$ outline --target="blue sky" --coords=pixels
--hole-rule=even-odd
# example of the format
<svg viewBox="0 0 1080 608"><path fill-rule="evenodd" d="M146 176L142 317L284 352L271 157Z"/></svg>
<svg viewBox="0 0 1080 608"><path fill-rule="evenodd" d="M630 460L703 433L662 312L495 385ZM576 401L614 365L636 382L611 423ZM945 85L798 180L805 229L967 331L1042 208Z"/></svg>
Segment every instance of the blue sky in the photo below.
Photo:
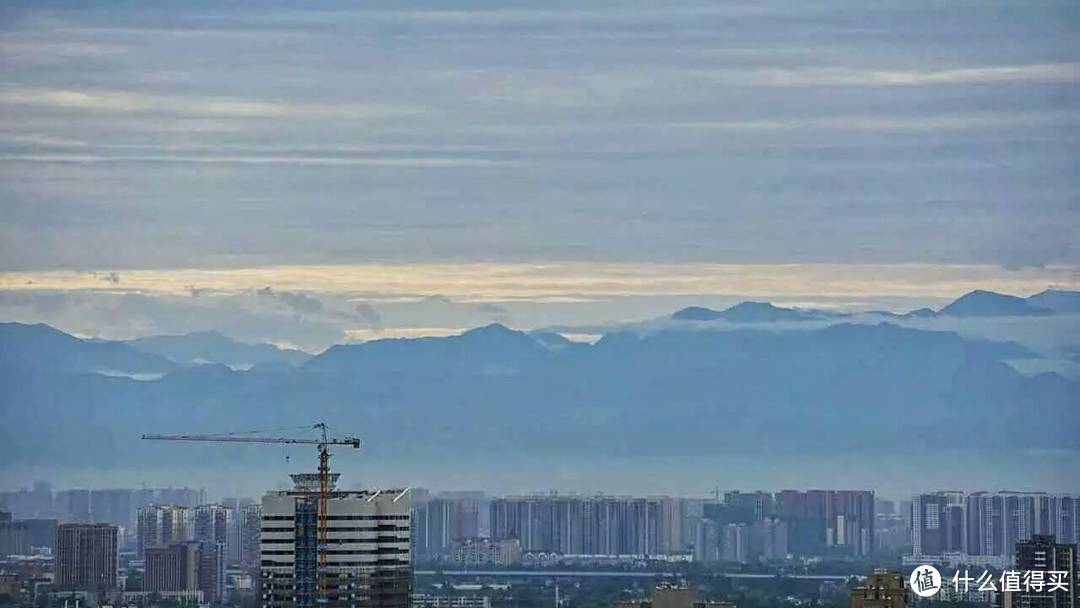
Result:
<svg viewBox="0 0 1080 608"><path fill-rule="evenodd" d="M177 297L190 268L246 272L281 290L272 269L341 266L363 275L373 264L396 269L412 298L445 295L456 287L439 281L436 264L452 264L466 274L479 263L519 268L570 263L583 289L558 292L564 299L586 290L615 318L658 311L672 297L734 298L743 294L849 302L940 302L966 282L937 282L923 294L883 289L873 301L873 278L858 289L821 287L780 294L755 289L751 270L742 281L692 292L642 288L642 293L595 295L614 267L640 272L641 264L760 265L768 272L794 265L836 269L837 280L869 275L893 286L888 267L925 268L929 278L956 272L1031 291L1051 284L1076 286L1080 211L1077 163L1080 92L1080 6L1073 2L831 2L693 3L320 3L316 10L303 3L16 3L0 11L0 272L5 287L0 313L50 320L39 303L13 309L12 281L21 282L20 301L79 290L78 304L65 304L68 318L95 309L103 334L178 329L152 320L132 327L111 301L117 291L157 300ZM332 281L296 287L311 296L382 301L403 292L385 279L353 293ZM86 275L66 286L27 290L28 281L66 272ZM459 299L532 302L529 289L507 295L505 289ZM124 282L135 271L158 273L157 287ZM557 314L529 316L531 325L567 320ZM400 323L451 325L436 315ZM234 291L254 290L244 279ZM226 323L208 315L202 325Z"/></svg>

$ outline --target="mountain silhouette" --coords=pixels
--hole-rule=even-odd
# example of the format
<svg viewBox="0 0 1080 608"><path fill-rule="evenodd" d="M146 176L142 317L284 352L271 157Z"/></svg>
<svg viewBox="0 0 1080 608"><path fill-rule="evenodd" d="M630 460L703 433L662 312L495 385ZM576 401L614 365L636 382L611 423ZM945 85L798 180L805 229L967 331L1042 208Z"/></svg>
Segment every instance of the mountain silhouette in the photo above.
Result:
<svg viewBox="0 0 1080 608"><path fill-rule="evenodd" d="M1071 291L1051 289L1047 289L1026 299L1027 303L1039 308L1051 310L1056 313L1063 314L1073 314L1080 313L1080 292L1076 291Z"/></svg>
<svg viewBox="0 0 1080 608"><path fill-rule="evenodd" d="M1023 298L984 290L975 290L964 295L940 310L938 314L943 316L964 317L1014 316L1043 316L1053 314L1052 310L1033 305Z"/></svg>
<svg viewBox="0 0 1080 608"><path fill-rule="evenodd" d="M270 363L282 363L297 365L306 361L312 356L299 350L281 349L271 344L247 344L232 339L216 331L201 331L178 335L164 335L150 336L127 341L129 345L143 351L160 355L181 364L217 363L237 367L246 367Z"/></svg>
<svg viewBox="0 0 1080 608"><path fill-rule="evenodd" d="M159 355L143 352L129 345L119 342L80 339L44 324L0 323L0 367L26 367L79 372L113 372L135 374L154 374L167 372L177 368L176 364Z"/></svg>
<svg viewBox="0 0 1080 608"><path fill-rule="evenodd" d="M611 333L595 343L551 348L529 334L494 324L450 337L382 340L333 347L301 366L267 365L243 372L220 365L182 366L124 344L86 342L44 326L4 326L0 334L0 405L6 428L0 441L0 459L14 466L34 457L39 465L120 467L132 462L167 464L171 453L134 441L140 434L157 429L227 430L296 425L297 421L330 420L338 427L363 429L382 453L429 457L565 454L569 453L650 455L754 450L767 445L812 452L827 449L971 447L1079 447L1080 382L1053 374L1023 376L1006 362L1036 356L1015 343L972 340L951 332L907 328L892 324L837 323L829 327L780 330L754 326L723 330L693 328ZM141 381L96 373L104 365L143 369L173 369L159 380ZM227 457L258 466L260 456L240 450ZM210 447L196 454L212 467L223 454ZM93 437L95 449L85 450L86 437ZM45 337L28 342L26 332ZM1043 424L1029 422L1034 410Z"/></svg>
<svg viewBox="0 0 1080 608"><path fill-rule="evenodd" d="M722 320L732 323L765 323L791 321L817 320L842 316L841 314L814 310L803 310L779 307L767 302L759 302L745 301L720 311L696 306L684 308L674 313L671 319L690 321L707 321Z"/></svg>

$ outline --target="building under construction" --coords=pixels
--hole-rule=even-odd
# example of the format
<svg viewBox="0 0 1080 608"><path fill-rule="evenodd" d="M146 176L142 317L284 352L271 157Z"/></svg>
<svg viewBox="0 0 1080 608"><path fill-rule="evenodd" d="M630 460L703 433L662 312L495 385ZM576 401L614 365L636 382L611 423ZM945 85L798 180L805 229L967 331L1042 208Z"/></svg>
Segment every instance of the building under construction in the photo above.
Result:
<svg viewBox="0 0 1080 608"><path fill-rule="evenodd" d="M288 606L316 606L409 608L411 584L410 525L410 499L406 490L340 491L336 489L337 474L329 475L329 490L325 495L325 532L320 534L321 479L319 474L293 474L294 490L269 492L262 498L262 526L260 536L260 603L263 608L276 608ZM321 547L320 536L325 536L325 544Z"/></svg>

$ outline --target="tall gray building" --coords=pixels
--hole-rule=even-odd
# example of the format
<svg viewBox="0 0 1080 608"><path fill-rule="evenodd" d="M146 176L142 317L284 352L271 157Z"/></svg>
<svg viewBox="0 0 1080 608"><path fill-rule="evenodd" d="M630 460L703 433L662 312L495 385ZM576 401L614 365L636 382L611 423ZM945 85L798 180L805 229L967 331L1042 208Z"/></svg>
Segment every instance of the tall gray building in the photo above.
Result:
<svg viewBox="0 0 1080 608"><path fill-rule="evenodd" d="M210 541L188 541L168 545L147 548L144 575L144 590L151 592L166 593L200 591L205 603L218 603L224 598L225 588L225 565L224 544Z"/></svg>
<svg viewBox="0 0 1080 608"><path fill-rule="evenodd" d="M17 522L13 520L11 512L6 512L0 511L0 558L10 555L22 555L28 553L29 546L28 537L29 536L26 524L22 522Z"/></svg>
<svg viewBox="0 0 1080 608"><path fill-rule="evenodd" d="M1014 563L1016 545L1038 536L1052 535L1063 543L1076 543L1080 538L1080 498L1072 495L1055 495L1042 492L975 492L965 495L959 492L935 492L914 497L908 514L911 522L912 562L923 563L934 557L953 561L970 559L972 563L998 564L1003 567Z"/></svg>
<svg viewBox="0 0 1080 608"><path fill-rule="evenodd" d="M145 591L156 592L194 591L198 589L198 544L194 542L185 542L146 548L143 587Z"/></svg>
<svg viewBox="0 0 1080 608"><path fill-rule="evenodd" d="M412 522L413 546L416 556L426 558L437 558L449 556L458 540L479 537L480 507L480 499L470 496L439 496L420 502L414 502Z"/></svg>
<svg viewBox="0 0 1080 608"><path fill-rule="evenodd" d="M106 524L63 524L58 526L55 555L55 572L54 583L57 589L66 590L106 590L115 589L117 582L118 552L118 527Z"/></svg>
<svg viewBox="0 0 1080 608"><path fill-rule="evenodd" d="M1015 544L1015 559L1017 569L1021 572L1037 571L1043 573L1042 579L1044 584L1037 588L1029 588L1026 584L1023 591L1012 591L999 594L998 603L1001 608L1077 608L1080 604L1080 577L1078 577L1077 548L1076 543L1058 543L1054 536L1036 534L1030 539Z"/></svg>
<svg viewBox="0 0 1080 608"><path fill-rule="evenodd" d="M171 505L150 505L139 509L137 515L137 553L140 558L145 558L147 548L163 546L195 539L195 515L194 510L188 507Z"/></svg>
<svg viewBox="0 0 1080 608"><path fill-rule="evenodd" d="M949 491L918 495L911 500L910 515L913 552L915 556L926 555L941 555L945 553L961 553L966 551L967 543L967 514L962 493Z"/></svg>
<svg viewBox="0 0 1080 608"><path fill-rule="evenodd" d="M227 560L239 554L236 514L234 510L226 506L215 504L197 506L194 511L194 540L203 542L220 543L225 547L225 559Z"/></svg>
<svg viewBox="0 0 1080 608"><path fill-rule="evenodd" d="M665 497L649 498L605 496L572 496L539 495L494 499L490 507L491 533L493 540L519 539L524 551L537 551L584 555L660 555L684 550L687 543L683 539L685 504L679 500Z"/></svg>
<svg viewBox="0 0 1080 608"><path fill-rule="evenodd" d="M248 504L241 507L238 516L238 530L240 554L239 563L246 567L258 567L260 551L260 534L262 515L262 509L261 504Z"/></svg>

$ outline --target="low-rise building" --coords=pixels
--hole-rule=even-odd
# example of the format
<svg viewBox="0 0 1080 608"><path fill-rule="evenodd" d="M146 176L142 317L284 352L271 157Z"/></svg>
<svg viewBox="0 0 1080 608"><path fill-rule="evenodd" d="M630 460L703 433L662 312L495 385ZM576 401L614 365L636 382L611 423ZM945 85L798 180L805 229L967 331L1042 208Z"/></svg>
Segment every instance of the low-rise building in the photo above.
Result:
<svg viewBox="0 0 1080 608"><path fill-rule="evenodd" d="M412 597L411 608L491 608L490 598L486 596L476 595L447 595L413 594Z"/></svg>
<svg viewBox="0 0 1080 608"><path fill-rule="evenodd" d="M878 570L868 577L865 585L856 588L851 591L851 608L904 608L909 604L910 592L903 577L900 573Z"/></svg>
<svg viewBox="0 0 1080 608"><path fill-rule="evenodd" d="M696 589L683 585L660 584L653 591L651 598L645 599L618 601L615 608L736 608L734 603L726 602L699 600Z"/></svg>
<svg viewBox="0 0 1080 608"><path fill-rule="evenodd" d="M521 543L516 539L511 539L499 541L493 541L489 539L471 538L456 542L451 552L450 561L455 564L469 566L487 565L492 566L505 566L519 564L522 558Z"/></svg>

